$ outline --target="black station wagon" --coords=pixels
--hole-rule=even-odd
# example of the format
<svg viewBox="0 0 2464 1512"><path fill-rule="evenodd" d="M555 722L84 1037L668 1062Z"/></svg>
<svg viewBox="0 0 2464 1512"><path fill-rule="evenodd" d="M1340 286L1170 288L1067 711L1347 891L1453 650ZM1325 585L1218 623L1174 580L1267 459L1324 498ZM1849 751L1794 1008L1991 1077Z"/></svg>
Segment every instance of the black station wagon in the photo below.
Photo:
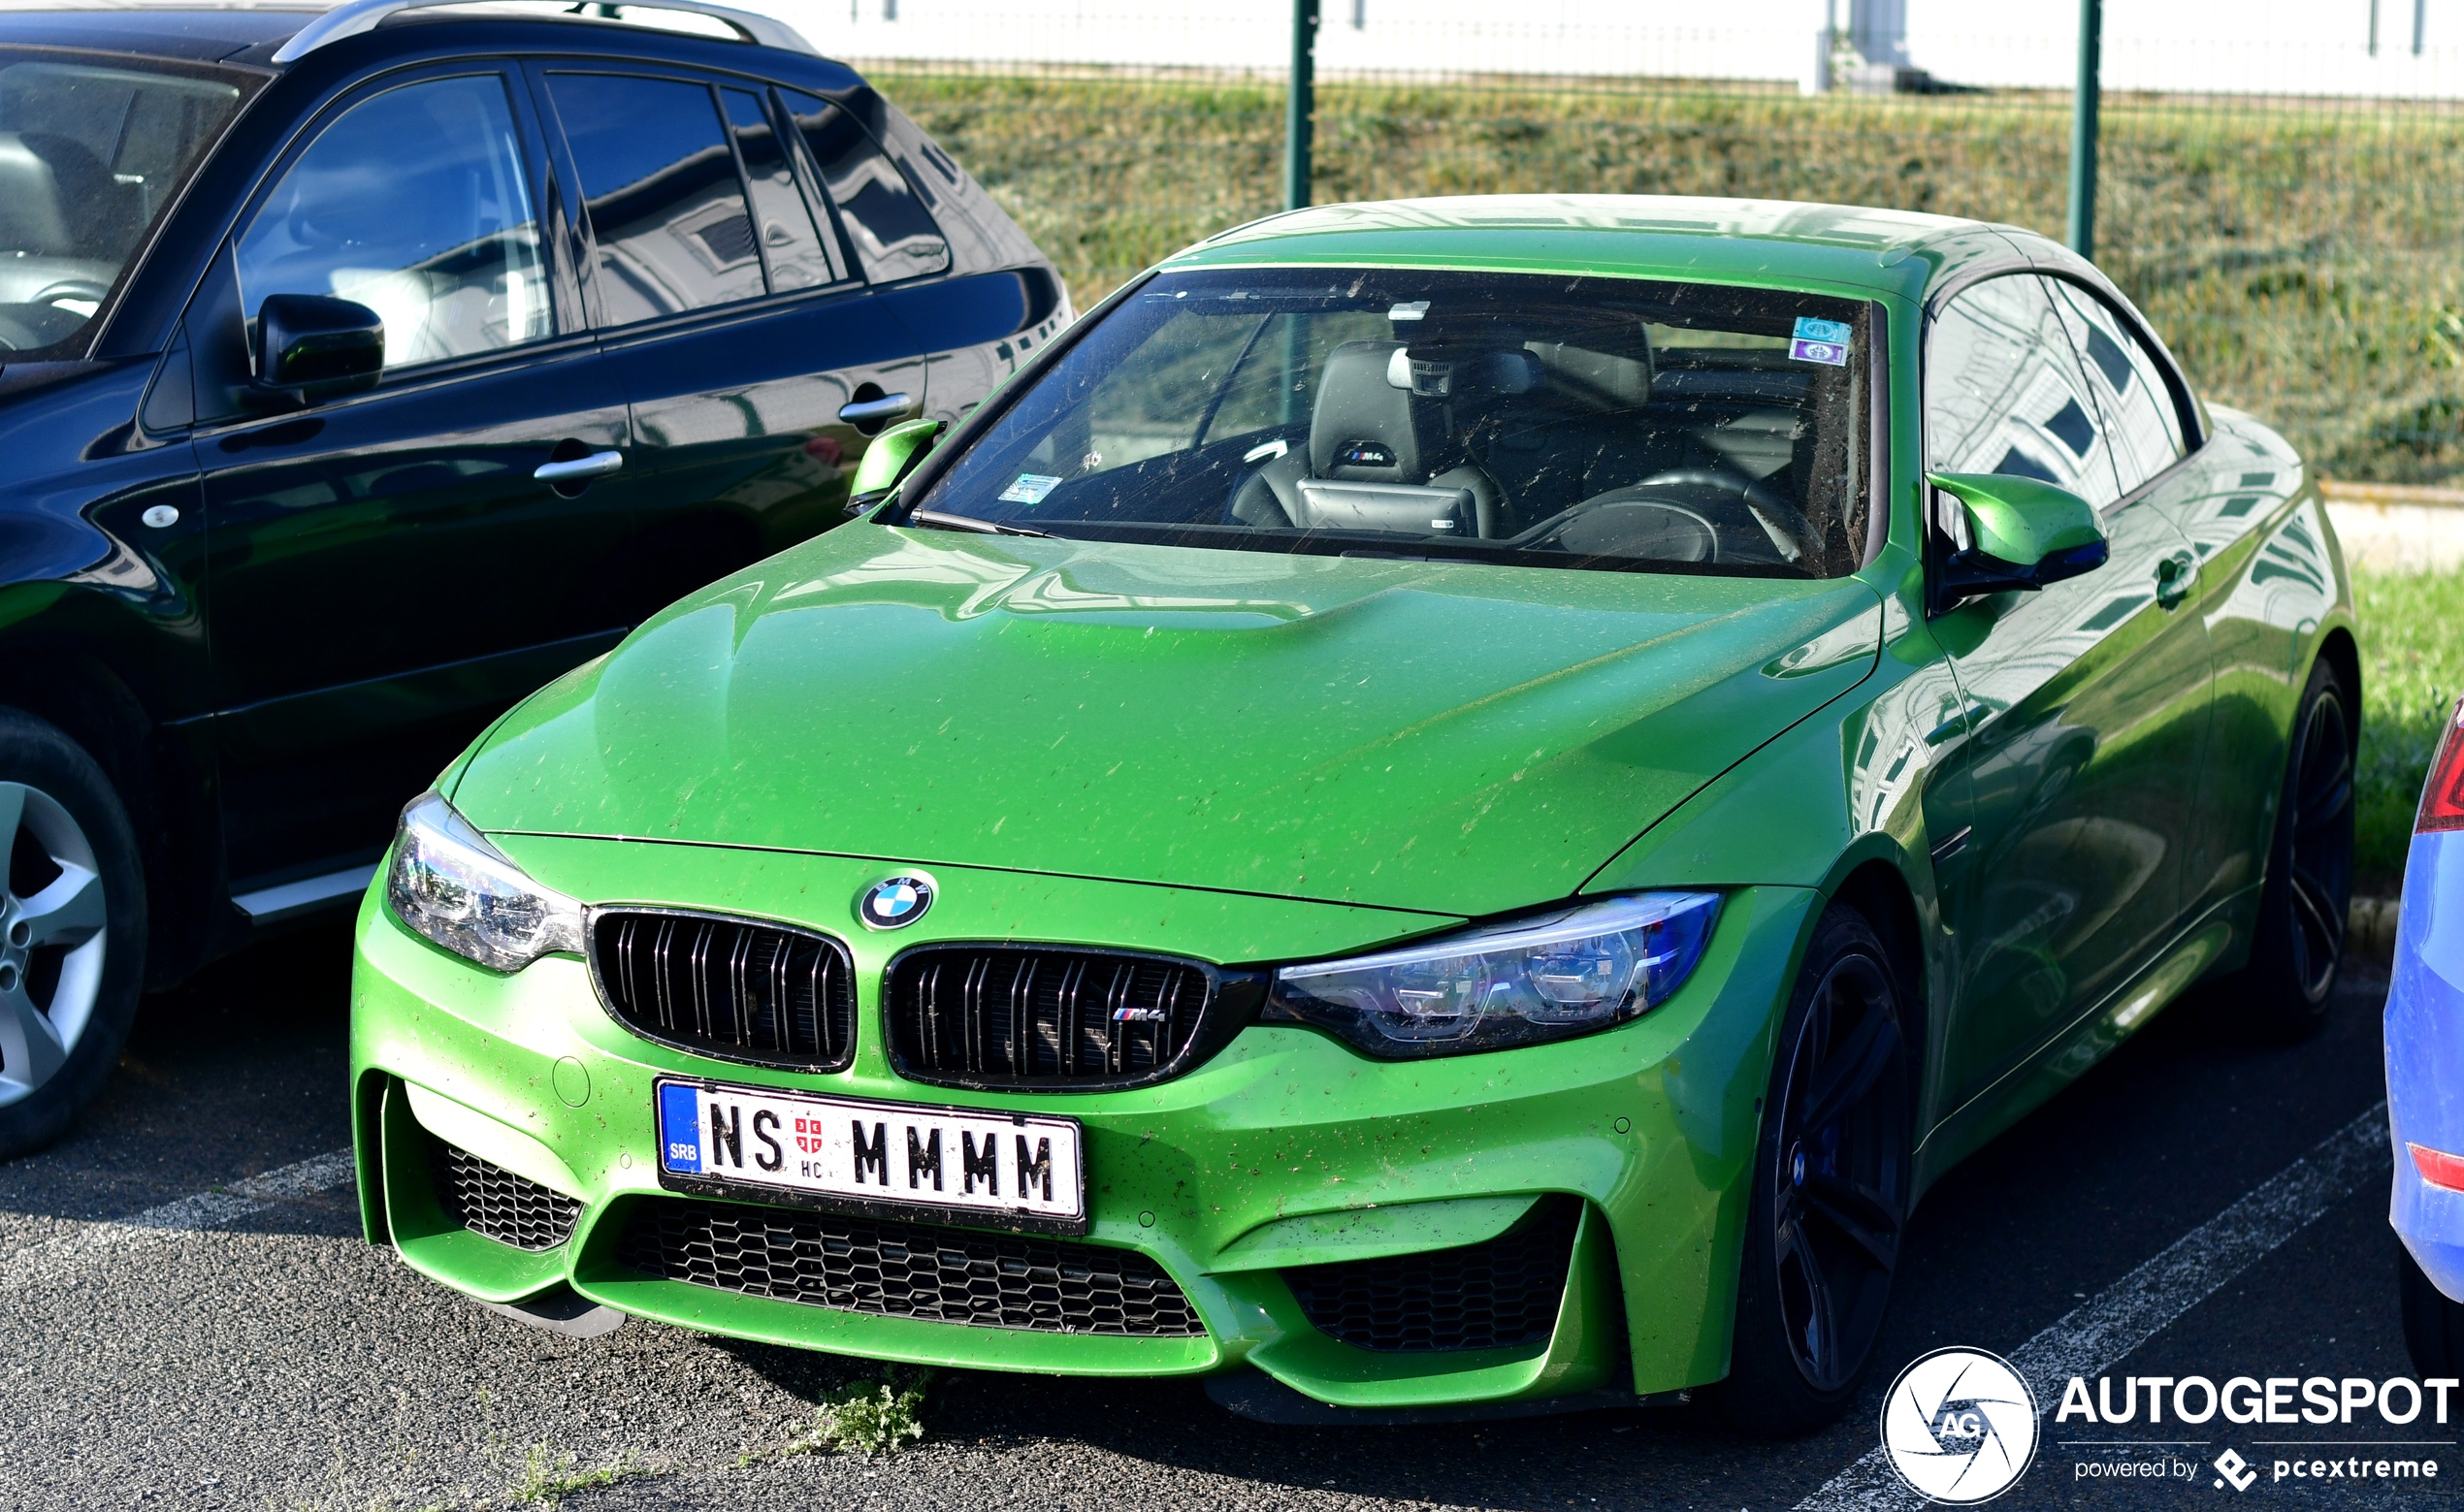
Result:
<svg viewBox="0 0 2464 1512"><path fill-rule="evenodd" d="M959 418L1070 316L1065 290L1033 244L949 156L856 76L773 20L707 6L444 9L431 0L355 0L330 11L65 9L0 15L0 828L10 847L0 916L0 1156L52 1138L110 1072L143 989L168 985L258 931L359 897L403 803L500 711L686 591L839 522L867 437L905 418Z"/></svg>

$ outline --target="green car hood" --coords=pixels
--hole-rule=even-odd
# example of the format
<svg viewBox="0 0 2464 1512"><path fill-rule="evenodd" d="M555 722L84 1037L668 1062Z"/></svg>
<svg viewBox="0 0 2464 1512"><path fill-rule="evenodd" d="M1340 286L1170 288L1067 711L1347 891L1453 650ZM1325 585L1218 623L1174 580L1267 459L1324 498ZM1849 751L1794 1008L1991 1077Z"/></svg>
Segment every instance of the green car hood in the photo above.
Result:
<svg viewBox="0 0 2464 1512"><path fill-rule="evenodd" d="M1058 873L1464 915L1487 914L1570 894L1628 841L1717 774L1870 673L1879 642L1880 601L1863 583L1541 569L1089 543L855 524L782 554L662 612L613 652L551 684L506 719L467 764L450 799L481 830L667 840Z"/></svg>

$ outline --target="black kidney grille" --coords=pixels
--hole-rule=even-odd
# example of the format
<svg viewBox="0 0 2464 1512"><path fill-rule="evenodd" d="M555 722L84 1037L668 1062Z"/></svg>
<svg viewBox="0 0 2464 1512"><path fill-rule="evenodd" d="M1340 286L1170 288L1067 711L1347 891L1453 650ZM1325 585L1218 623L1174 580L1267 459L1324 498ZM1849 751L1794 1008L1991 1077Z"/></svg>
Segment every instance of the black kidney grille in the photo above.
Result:
<svg viewBox="0 0 2464 1512"><path fill-rule="evenodd" d="M438 1203L448 1217L465 1228L499 1242L534 1252L556 1248L568 1239L582 1204L438 1139L431 1142L431 1168Z"/></svg>
<svg viewBox="0 0 2464 1512"><path fill-rule="evenodd" d="M952 1323L1045 1332L1163 1337L1195 1337L1206 1333L1185 1297L1153 1261L1137 1252L1039 1238L999 1235L678 1198L651 1198L636 1205L627 1222L618 1251L622 1264L650 1276L829 1308Z"/></svg>
<svg viewBox="0 0 2464 1512"><path fill-rule="evenodd" d="M1383 1352L1421 1352L1524 1346L1545 1341L1553 1333L1567 1280L1581 1203L1572 1197L1551 1197L1506 1234L1484 1243L1387 1258L1289 1269L1282 1272L1307 1318L1322 1332L1362 1349Z"/></svg>
<svg viewBox="0 0 2464 1512"><path fill-rule="evenodd" d="M855 1008L852 964L844 946L827 936L756 921L644 911L611 910L596 915L592 936L595 972L611 1013L629 1028L651 1038L733 1059L819 1070L843 1069L853 1056Z"/></svg>
<svg viewBox="0 0 2464 1512"><path fill-rule="evenodd" d="M1095 951L966 946L918 949L893 962L885 986L885 1012L892 1053L901 1072L919 1079L983 1084L1092 1083L1142 1078L1166 1069L1191 1044L1212 998L1212 979L1195 965L1151 957Z"/></svg>

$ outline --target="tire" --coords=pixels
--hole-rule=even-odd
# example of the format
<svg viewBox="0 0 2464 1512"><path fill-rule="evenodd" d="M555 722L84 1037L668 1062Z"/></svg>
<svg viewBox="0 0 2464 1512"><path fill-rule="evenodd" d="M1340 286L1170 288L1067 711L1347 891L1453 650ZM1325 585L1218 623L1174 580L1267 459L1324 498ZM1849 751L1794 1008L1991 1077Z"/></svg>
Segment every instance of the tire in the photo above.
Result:
<svg viewBox="0 0 2464 1512"><path fill-rule="evenodd" d="M2323 657L2316 662L2298 704L2287 741L2285 785L2271 843L2244 996L2254 1028L2270 1038L2300 1041L2317 1033L2326 1022L2341 964L2352 885L2355 749L2358 704L2340 668Z"/></svg>
<svg viewBox="0 0 2464 1512"><path fill-rule="evenodd" d="M0 709L0 854L8 868L0 893L0 1160L32 1151L58 1138L111 1074L128 1035L144 980L146 917L144 877L132 825L107 776L88 755L54 726L16 711Z"/></svg>
<svg viewBox="0 0 2464 1512"><path fill-rule="evenodd" d="M1795 1437L1825 1428L1850 1406L1872 1363L1906 1219L1915 1108L1903 1006L1909 1002L1888 950L1864 914L1834 902L1818 922L1784 1018L1759 1143L1742 1252L1730 1373L1712 1395L1731 1427L1756 1437Z"/></svg>
<svg viewBox="0 0 2464 1512"><path fill-rule="evenodd" d="M2399 1289L2405 1339L2417 1374L2422 1378L2458 1376L2460 1363L2464 1363L2464 1305L2450 1301L2439 1292L2398 1238Z"/></svg>

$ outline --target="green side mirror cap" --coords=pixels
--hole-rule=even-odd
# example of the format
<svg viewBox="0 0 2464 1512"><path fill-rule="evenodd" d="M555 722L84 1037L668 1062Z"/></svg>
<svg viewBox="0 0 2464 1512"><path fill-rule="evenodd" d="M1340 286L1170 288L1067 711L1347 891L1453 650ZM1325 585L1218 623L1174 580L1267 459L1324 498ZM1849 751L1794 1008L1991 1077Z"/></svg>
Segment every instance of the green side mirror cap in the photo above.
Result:
<svg viewBox="0 0 2464 1512"><path fill-rule="evenodd" d="M1970 545L1950 555L1937 575L1937 608L1963 597L2014 589L2032 591L2092 570L2106 563L2110 548L2100 516L2092 505L2073 493L2038 479L2012 474L1928 473L1926 482L1960 500L1968 522Z"/></svg>
<svg viewBox="0 0 2464 1512"><path fill-rule="evenodd" d="M846 511L852 515L873 506L890 494L930 449L947 425L947 421L918 418L891 427L872 439L857 467Z"/></svg>

